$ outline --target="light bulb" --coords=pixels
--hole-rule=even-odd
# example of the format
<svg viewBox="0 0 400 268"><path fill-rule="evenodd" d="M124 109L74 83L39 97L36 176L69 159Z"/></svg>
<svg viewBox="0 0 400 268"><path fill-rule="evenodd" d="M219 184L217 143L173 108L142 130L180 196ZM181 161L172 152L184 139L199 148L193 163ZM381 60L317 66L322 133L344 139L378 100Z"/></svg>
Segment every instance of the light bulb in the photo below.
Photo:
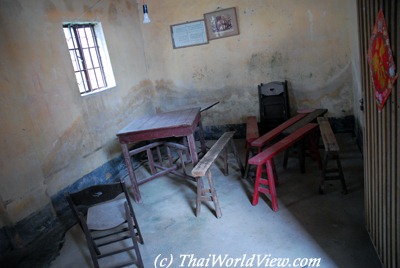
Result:
<svg viewBox="0 0 400 268"><path fill-rule="evenodd" d="M143 10L144 16L143 23L144 23L146 24L151 22L149 17L148 12L147 5L143 5Z"/></svg>

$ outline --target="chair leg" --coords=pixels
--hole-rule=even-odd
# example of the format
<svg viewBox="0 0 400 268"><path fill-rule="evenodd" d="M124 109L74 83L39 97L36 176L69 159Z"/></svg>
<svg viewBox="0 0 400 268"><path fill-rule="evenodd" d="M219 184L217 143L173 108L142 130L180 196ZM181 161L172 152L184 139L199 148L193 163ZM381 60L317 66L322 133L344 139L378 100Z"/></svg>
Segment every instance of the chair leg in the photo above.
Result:
<svg viewBox="0 0 400 268"><path fill-rule="evenodd" d="M137 242L136 235L133 224L131 215L130 210L128 206L127 202L124 203L125 209L125 211L126 219L128 223L130 233L134 247L136 255L137 261L137 265L139 268L143 268L144 267L141 255L139 248L139 246Z"/></svg>
<svg viewBox="0 0 400 268"><path fill-rule="evenodd" d="M92 260L93 264L95 268L99 268L99 265L97 260L97 256L101 254L101 253L95 243L86 224L84 224L85 220L82 215L79 216L81 224L80 225L85 235L86 240L88 245L89 250Z"/></svg>

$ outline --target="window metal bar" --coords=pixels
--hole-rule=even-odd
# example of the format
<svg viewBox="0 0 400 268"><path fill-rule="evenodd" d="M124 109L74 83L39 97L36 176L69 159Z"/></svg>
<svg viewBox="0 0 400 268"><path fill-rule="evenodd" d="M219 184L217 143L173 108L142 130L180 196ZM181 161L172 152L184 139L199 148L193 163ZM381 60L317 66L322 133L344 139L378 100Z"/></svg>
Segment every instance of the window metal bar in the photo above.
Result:
<svg viewBox="0 0 400 268"><path fill-rule="evenodd" d="M91 27L92 37L93 35L93 41L95 48L96 55L97 57L97 62L98 60L100 70L102 77L101 76L103 83L104 87L107 87L107 82L105 78L105 76L104 67L102 62L98 44L97 39L95 34L94 29L95 28Z"/></svg>
<svg viewBox="0 0 400 268"><path fill-rule="evenodd" d="M78 30L77 29L80 28L84 28L84 25L77 25L76 29L75 26L74 29L74 31L76 35L78 47L78 49L82 59L83 70L82 71L84 72L86 80L88 86L88 90L85 92L89 92L92 90L92 86L89 75L85 57L84 56L82 44L81 40L81 36Z"/></svg>
<svg viewBox="0 0 400 268"><path fill-rule="evenodd" d="M98 44L94 28L94 24L86 23L88 24L74 24L64 25L65 28L68 28L69 32L73 42L73 48L68 48L72 52L76 62L76 68L75 73L80 76L83 84L80 88L81 94L91 92L108 86L107 84L104 67L101 59L100 48ZM97 65L95 65L95 58L97 61ZM87 50L86 54L83 52ZM71 60L75 60L72 57ZM92 67L89 67L90 63ZM87 30L89 30L89 34Z"/></svg>
<svg viewBox="0 0 400 268"><path fill-rule="evenodd" d="M79 47L79 44L77 40L78 38L76 33L76 29L73 27L68 27L71 37L73 40L73 49L70 50L72 50L75 57L76 64L78 69L75 73L79 73L81 80L83 83L84 92L88 92L89 91L87 87L86 81L86 77L84 77L85 74L82 69L81 66L83 59L82 55L80 55L78 45Z"/></svg>

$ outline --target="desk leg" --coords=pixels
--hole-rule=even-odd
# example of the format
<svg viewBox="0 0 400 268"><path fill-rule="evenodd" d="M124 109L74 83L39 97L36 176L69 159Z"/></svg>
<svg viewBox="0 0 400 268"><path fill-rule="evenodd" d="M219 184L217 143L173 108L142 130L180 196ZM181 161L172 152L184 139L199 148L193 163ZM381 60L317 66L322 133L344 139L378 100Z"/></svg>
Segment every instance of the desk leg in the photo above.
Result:
<svg viewBox="0 0 400 268"><path fill-rule="evenodd" d="M202 150L203 155L205 155L207 151L206 145L204 137L204 132L201 120L201 117L198 124L199 128L199 135L201 147L201 152Z"/></svg>
<svg viewBox="0 0 400 268"><path fill-rule="evenodd" d="M126 166L127 166L128 172L130 179L133 192L133 194L135 202L140 203L141 203L141 196L139 191L137 182L132 165L127 144L121 144L123 154Z"/></svg>
<svg viewBox="0 0 400 268"><path fill-rule="evenodd" d="M197 164L198 160L197 150L196 148L194 136L195 135L191 134L187 136L187 139L189 148L192 161L194 167Z"/></svg>

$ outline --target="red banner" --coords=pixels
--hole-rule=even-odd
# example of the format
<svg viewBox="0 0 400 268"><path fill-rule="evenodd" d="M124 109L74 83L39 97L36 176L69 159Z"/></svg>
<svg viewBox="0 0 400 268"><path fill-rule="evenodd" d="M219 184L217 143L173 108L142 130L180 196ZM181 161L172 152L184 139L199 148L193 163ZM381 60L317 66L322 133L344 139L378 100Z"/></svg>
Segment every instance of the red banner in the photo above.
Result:
<svg viewBox="0 0 400 268"><path fill-rule="evenodd" d="M375 25L373 29L368 51L368 61L370 68L371 77L372 77L376 100L379 111L384 107L385 103L389 96L397 78L397 74L395 72L395 66L390 45L385 19L382 10L380 10Z"/></svg>

